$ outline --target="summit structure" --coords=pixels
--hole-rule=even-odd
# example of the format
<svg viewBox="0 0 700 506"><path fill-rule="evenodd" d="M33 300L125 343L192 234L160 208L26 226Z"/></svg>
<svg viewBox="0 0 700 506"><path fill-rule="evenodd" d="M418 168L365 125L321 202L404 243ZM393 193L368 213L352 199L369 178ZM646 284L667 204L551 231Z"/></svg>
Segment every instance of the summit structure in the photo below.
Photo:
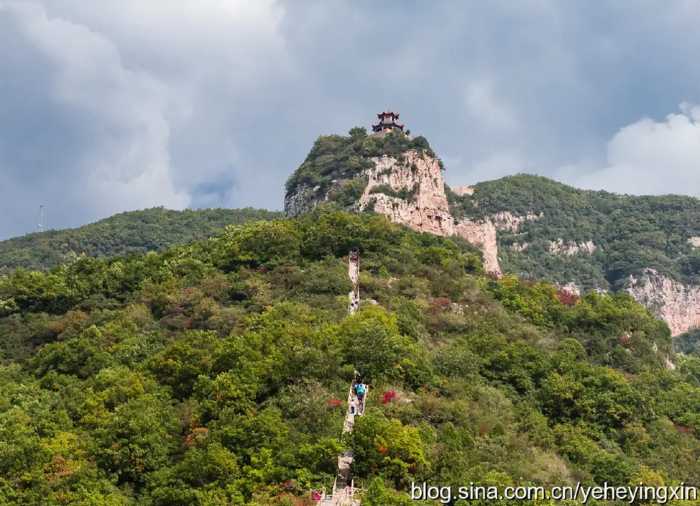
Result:
<svg viewBox="0 0 700 506"><path fill-rule="evenodd" d="M405 125L398 122L400 114L389 111L377 113L378 123L372 125L372 129L374 133L386 133L394 131L404 132Z"/></svg>

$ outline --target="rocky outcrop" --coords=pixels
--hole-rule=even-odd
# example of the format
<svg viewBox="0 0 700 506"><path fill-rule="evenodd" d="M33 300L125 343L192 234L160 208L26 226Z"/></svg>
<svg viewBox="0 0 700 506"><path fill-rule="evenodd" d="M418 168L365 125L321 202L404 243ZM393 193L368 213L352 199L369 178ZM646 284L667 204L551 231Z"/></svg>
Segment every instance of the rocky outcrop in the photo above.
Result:
<svg viewBox="0 0 700 506"><path fill-rule="evenodd" d="M592 241L581 242L579 243L571 241L564 242L561 238L554 241L549 241L548 246L548 251L554 254L568 256L572 256L578 254L592 254L596 251L597 247Z"/></svg>
<svg viewBox="0 0 700 506"><path fill-rule="evenodd" d="M518 232L522 224L528 221L540 220L544 215L542 213L538 214L529 213L523 216L518 216L506 211L501 211L492 215L491 218L497 230L508 231L514 233Z"/></svg>
<svg viewBox="0 0 700 506"><path fill-rule="evenodd" d="M388 216L393 222L400 223L418 231L444 236L458 235L481 249L484 257L484 270L497 275L501 274L498 255L495 224L489 219L475 221L466 219L458 221L451 215L447 199L442 171L438 160L423 153L412 150L404 153L401 160L387 156L372 159L374 166L365 172L368 183L359 201L359 210L371 209L375 212Z"/></svg>
<svg viewBox="0 0 700 506"><path fill-rule="evenodd" d="M309 212L328 196L319 199L318 194L321 187L311 187L307 185L302 185L293 193L286 195L284 201L284 207L286 215L294 217Z"/></svg>
<svg viewBox="0 0 700 506"><path fill-rule="evenodd" d="M413 229L438 235L453 235L454 225L444 189L444 182L438 160L427 155L412 150L405 153L402 160L386 156L372 159L374 166L365 172L368 182L359 201L360 211L370 207L376 212L388 216L392 221L406 225Z"/></svg>
<svg viewBox="0 0 700 506"><path fill-rule="evenodd" d="M523 252L527 250L529 246L529 242L524 242L520 243L516 242L510 245L510 249L513 251L518 252Z"/></svg>
<svg viewBox="0 0 700 506"><path fill-rule="evenodd" d="M479 222L468 220L463 220L455 224L454 234L463 238L481 249L483 256L484 271L499 276L502 274L498 259L497 236L496 228L489 219Z"/></svg>
<svg viewBox="0 0 700 506"><path fill-rule="evenodd" d="M457 219L451 214L440 161L425 151L412 149L404 152L399 157L387 156L370 158L371 165L352 179L366 181L362 192L354 207L358 211L370 210L387 216L393 222L402 224L418 231L443 236L458 236L481 249L484 261L484 270L500 276L501 270L498 257L497 231L516 233L524 223L542 218L543 214L530 214L518 216L507 211L502 211L478 220L465 218ZM301 185L285 197L285 210L289 216L296 216L309 211L322 202L334 199L333 194L350 180L333 180L329 188L322 191L320 187ZM467 186L452 188L452 192L460 196L474 194L474 188Z"/></svg>
<svg viewBox="0 0 700 506"><path fill-rule="evenodd" d="M507 201L494 208L493 195L483 194L483 187L459 186L447 191L440 162L431 150L407 144L399 154L364 159L348 167L340 159L336 172L309 173L308 165L285 197L285 209L288 215L296 216L310 211L322 202L333 201L348 210L370 210L386 216L393 222L405 225L415 230L442 236L459 236L482 250L485 271L501 275L497 236L501 233L501 238L511 254L503 257L527 275L527 260L522 257L530 255L536 261L546 260L549 255L542 255L542 245L551 254L596 269L611 252L603 250L593 240L573 241L559 237L561 232L549 235L545 222L533 223L545 216L541 213L516 214L508 210ZM641 275L628 278L626 290L637 300L667 322L674 336L700 325L700 286L687 285L647 268ZM450 201L455 212L470 214L469 208L479 213L479 201L483 196L493 213L479 218L458 218L451 213ZM563 293L579 296L585 283L574 276L569 283L559 287ZM688 234L686 250L700 248L700 236ZM556 230L564 228L570 224L575 227L578 216L572 214L570 222L560 223ZM565 198L559 196L563 210L568 205ZM399 153L395 146L388 153ZM529 184L525 190L536 191Z"/></svg>
<svg viewBox="0 0 700 506"><path fill-rule="evenodd" d="M453 188L452 187L452 192L459 196L469 195L469 196L473 195L475 190L472 186L464 185L460 186L457 186Z"/></svg>
<svg viewBox="0 0 700 506"><path fill-rule="evenodd" d="M700 286L686 285L661 274L656 270L648 268L639 276L629 276L626 289L637 301L644 305L666 322L671 330L672 335L678 335L696 327L700 326Z"/></svg>

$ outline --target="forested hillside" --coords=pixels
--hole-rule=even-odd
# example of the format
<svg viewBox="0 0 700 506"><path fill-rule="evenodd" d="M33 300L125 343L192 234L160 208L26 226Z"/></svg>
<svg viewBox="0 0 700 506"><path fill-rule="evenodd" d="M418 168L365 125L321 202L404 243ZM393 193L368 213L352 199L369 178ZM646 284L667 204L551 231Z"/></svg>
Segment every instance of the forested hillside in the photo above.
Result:
<svg viewBox="0 0 700 506"><path fill-rule="evenodd" d="M19 267L31 269L45 269L54 267L81 254L98 257L106 257L160 250L167 247L209 237L227 225L243 223L252 220L279 218L280 213L249 208L241 209L210 209L177 211L158 208L145 210L121 213L95 223L73 229L57 230L31 234L0 242L0 273Z"/></svg>
<svg viewBox="0 0 700 506"><path fill-rule="evenodd" d="M622 287L630 274L639 274L644 268L652 268L665 275L684 283L700 285L700 250L689 241L692 237L700 237L700 202L696 198L675 195L661 196L641 196L621 195L600 191L580 190L543 177L518 175L476 184L473 195L449 195L454 216L484 217L505 211L517 216L533 215L538 218L525 221L515 231L499 230L499 254L504 270L534 279L544 279L562 283L574 282L582 288L616 289ZM565 251L567 247L584 244L589 241L596 247L594 253ZM552 242L558 242L559 248L553 247Z"/></svg>
<svg viewBox="0 0 700 506"><path fill-rule="evenodd" d="M669 329L626 295L588 295L579 300L544 283L521 282L511 276L498 280L483 276L478 253L464 242L412 232L374 214L352 215L323 208L299 218L231 226L215 238L142 255L105 259L83 258L45 273L18 270L0 278L0 504L310 505L309 490L332 485L338 451L353 448L355 482L365 489L363 506L411 505L404 492L412 480L448 485L534 483L696 483L700 482L700 358L671 356ZM355 369L372 385L366 416L360 417L350 438L340 441L346 389ZM354 247L361 249L361 292L364 303L355 315L347 316L347 252ZM677 362L675 371L664 368L669 356Z"/></svg>

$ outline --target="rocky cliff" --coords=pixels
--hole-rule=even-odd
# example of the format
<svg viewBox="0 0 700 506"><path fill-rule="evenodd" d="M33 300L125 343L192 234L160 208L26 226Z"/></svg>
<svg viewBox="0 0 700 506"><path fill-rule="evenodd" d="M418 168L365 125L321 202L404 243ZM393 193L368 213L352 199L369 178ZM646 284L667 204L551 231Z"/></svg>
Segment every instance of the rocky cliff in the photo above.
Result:
<svg viewBox="0 0 700 506"><path fill-rule="evenodd" d="M355 211L371 210L416 230L443 236L459 236L482 250L486 271L499 275L503 272L510 272L526 278L548 280L573 293L596 291L625 291L667 322L673 334L677 335L700 325L700 200L679 196L639 197L580 190L541 177L521 175L451 189L445 185L442 164L425 139L401 134L368 135L361 129L353 129L349 136L320 137L308 157L287 183L285 211L292 216L309 211L322 202L330 201Z"/></svg>
<svg viewBox="0 0 700 506"><path fill-rule="evenodd" d="M354 187L359 183L362 189L359 198L350 205L356 211L370 210L387 216L391 221L405 225L415 230L442 236L459 236L482 250L485 270L496 275L501 275L496 238L497 227L491 218L475 220L466 219L455 220L450 211L441 165L437 157L423 149L409 149L393 156L386 155L369 157L366 168L356 173L350 179L344 178L333 179L323 190L321 185L311 186L307 184L299 185L294 192L288 192L285 198L285 211L291 217L308 211L320 203L327 201L344 201L349 188Z"/></svg>
<svg viewBox="0 0 700 506"><path fill-rule="evenodd" d="M671 330L673 336L684 333L693 328L700 327L700 286L686 285L661 274L654 269L648 268L639 276L630 275L628 284L625 289L630 294L639 302L646 306L666 322Z"/></svg>
<svg viewBox="0 0 700 506"><path fill-rule="evenodd" d="M496 229L491 219L456 221L451 214L445 190L445 185L441 168L437 158L410 149L399 159L387 156L371 158L373 165L363 173L368 182L358 203L359 210L371 209L375 212L386 215L394 222L403 224L415 230L443 236L458 235L482 250L485 271L501 275L496 240Z"/></svg>
<svg viewBox="0 0 700 506"><path fill-rule="evenodd" d="M692 197L676 196L640 196L618 195L605 192L580 190L542 177L518 175L472 185L470 193L451 197L452 212L474 219L489 216L492 220L502 212L525 219L510 227L506 222L498 228L497 240L500 264L505 272L512 272L524 277L549 280L571 293L595 291L624 291L646 306L669 325L674 336L700 326L700 201Z"/></svg>

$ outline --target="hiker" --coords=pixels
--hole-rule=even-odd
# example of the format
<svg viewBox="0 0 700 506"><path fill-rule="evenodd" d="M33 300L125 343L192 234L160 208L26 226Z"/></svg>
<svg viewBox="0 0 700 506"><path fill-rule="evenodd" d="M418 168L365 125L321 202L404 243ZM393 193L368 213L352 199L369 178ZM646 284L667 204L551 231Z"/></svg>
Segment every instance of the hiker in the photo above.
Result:
<svg viewBox="0 0 700 506"><path fill-rule="evenodd" d="M355 399L352 399L349 406L350 413L351 415L355 415L356 413L356 404Z"/></svg>
<svg viewBox="0 0 700 506"><path fill-rule="evenodd" d="M363 400L366 390L366 385L363 383L357 383L355 386L355 391L356 395L360 402L363 402Z"/></svg>

